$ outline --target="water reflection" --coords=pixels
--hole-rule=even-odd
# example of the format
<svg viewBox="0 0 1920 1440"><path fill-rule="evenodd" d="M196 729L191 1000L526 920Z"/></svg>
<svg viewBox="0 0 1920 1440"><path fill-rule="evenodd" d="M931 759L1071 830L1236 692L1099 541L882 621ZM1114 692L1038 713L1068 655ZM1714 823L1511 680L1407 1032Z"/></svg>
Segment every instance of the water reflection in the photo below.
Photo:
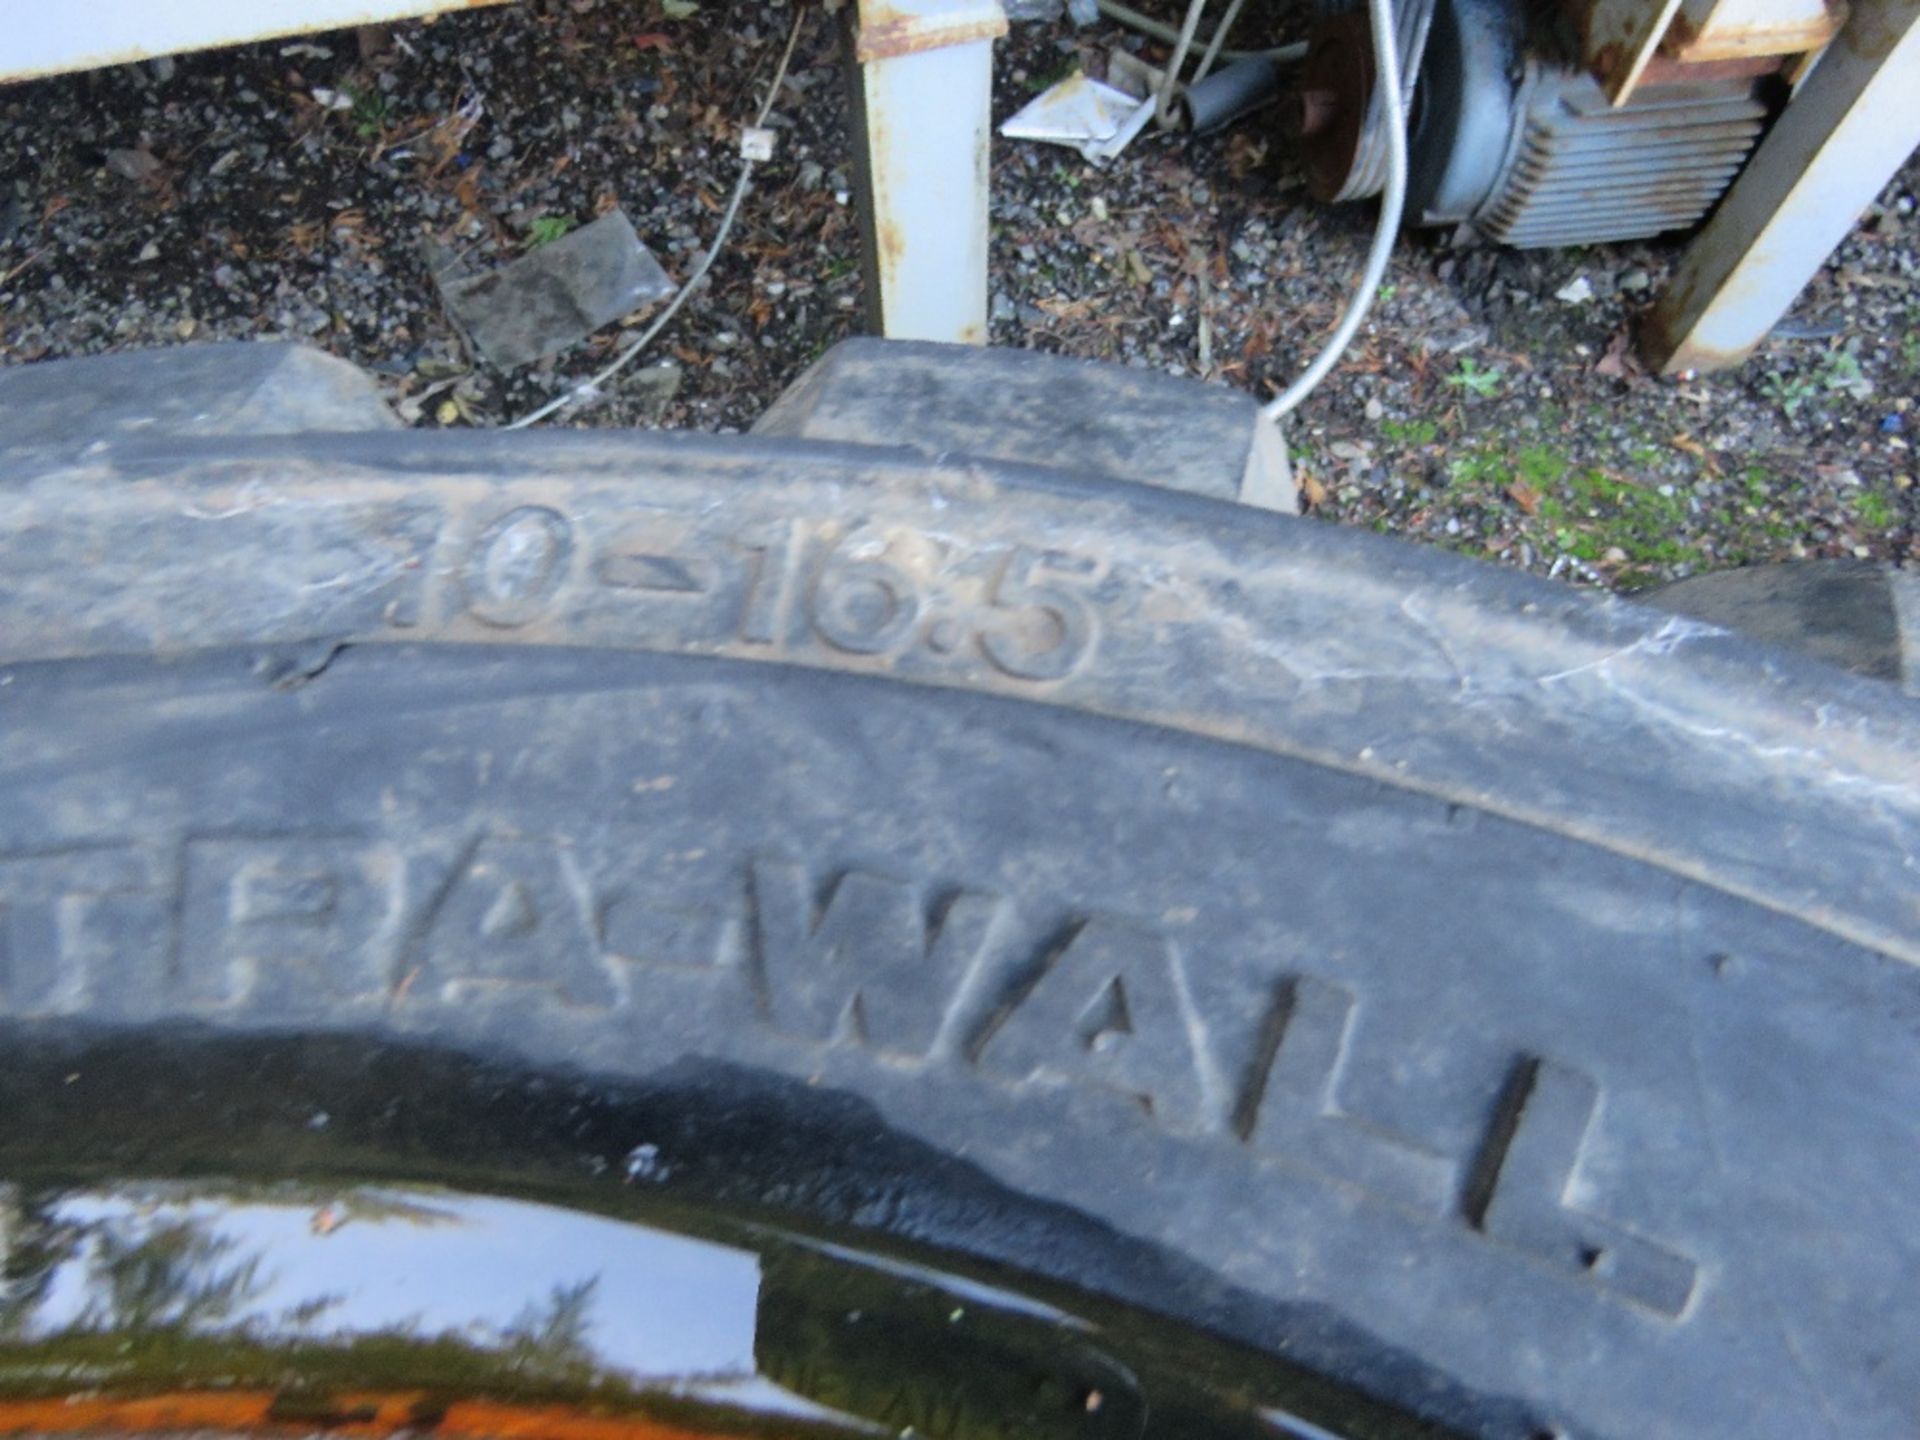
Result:
<svg viewBox="0 0 1920 1440"><path fill-rule="evenodd" d="M469 1435L519 1433L598 1440L699 1431L792 1436L890 1433L962 1440L1130 1440L1151 1435L1203 1440L1297 1434L1245 1393L1184 1359L1159 1369L1143 1341L993 1285L817 1242L740 1228L733 1244L526 1201L405 1189L147 1185L0 1194L0 1431L134 1423L104 1399L46 1407L46 1397L145 1395L140 1423L191 1421L235 1429L296 1422Z"/></svg>
<svg viewBox="0 0 1920 1440"><path fill-rule="evenodd" d="M169 1185L14 1197L0 1304L0 1387L11 1389L55 1354L76 1374L139 1384L219 1353L221 1366L242 1378L266 1375L289 1353L358 1352L395 1382L546 1397L584 1391L646 1392L832 1420L833 1414L764 1382L754 1362L761 1261L753 1252L583 1213L495 1198L363 1189L334 1192L285 1187L208 1191ZM93 1342L111 1338L117 1359ZM407 1374L391 1373L404 1353Z"/></svg>
<svg viewBox="0 0 1920 1440"><path fill-rule="evenodd" d="M242 1198L185 1194L170 1187L105 1195L90 1193L60 1197L29 1217L26 1230L47 1237L27 1284L39 1297L16 1321L27 1338L105 1329L240 1334L264 1344L355 1334L452 1337L496 1350L519 1367L554 1374L588 1366L642 1381L692 1375L751 1375L760 1265L754 1254L659 1230L507 1200L358 1190L336 1195L266 1192Z"/></svg>

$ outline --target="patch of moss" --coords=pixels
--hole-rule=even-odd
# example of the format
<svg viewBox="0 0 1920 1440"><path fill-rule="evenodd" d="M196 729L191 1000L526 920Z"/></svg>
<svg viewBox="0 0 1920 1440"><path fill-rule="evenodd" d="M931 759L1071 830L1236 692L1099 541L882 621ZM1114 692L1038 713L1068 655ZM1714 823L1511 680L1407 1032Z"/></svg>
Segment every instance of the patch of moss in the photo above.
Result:
<svg viewBox="0 0 1920 1440"><path fill-rule="evenodd" d="M1570 468L1570 462L1563 456L1543 445L1533 445L1521 448L1514 465L1514 477L1537 490L1544 491L1558 483Z"/></svg>
<svg viewBox="0 0 1920 1440"><path fill-rule="evenodd" d="M1866 490L1861 492L1854 502L1854 513L1862 528L1874 532L1884 532L1894 528L1899 519L1898 512L1890 499L1880 491Z"/></svg>
<svg viewBox="0 0 1920 1440"><path fill-rule="evenodd" d="M1699 549L1680 537L1689 514L1685 500L1593 468L1568 473L1552 492L1544 494L1538 506L1539 519L1552 528L1554 540L1562 551L1586 562L1600 561L1612 550L1623 552L1628 570L1645 571L1699 562Z"/></svg>
<svg viewBox="0 0 1920 1440"><path fill-rule="evenodd" d="M1419 448L1435 443L1440 435L1438 423L1430 419L1399 421L1388 419L1380 422L1380 433L1387 442L1411 448Z"/></svg>

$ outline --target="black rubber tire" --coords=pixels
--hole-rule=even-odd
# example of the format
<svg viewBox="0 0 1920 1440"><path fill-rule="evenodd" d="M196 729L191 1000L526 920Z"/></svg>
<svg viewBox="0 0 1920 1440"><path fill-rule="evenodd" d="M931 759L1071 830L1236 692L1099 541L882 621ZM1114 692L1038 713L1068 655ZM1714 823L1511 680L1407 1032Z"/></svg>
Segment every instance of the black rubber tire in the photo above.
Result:
<svg viewBox="0 0 1920 1440"><path fill-rule="evenodd" d="M1910 1437L1920 1429L1920 720L1899 693L1698 625L1359 534L1152 490L796 441L387 435L189 442L21 460L0 501L0 1176L50 1162L91 1169L300 1165L321 1115L328 1143L402 1169L450 1145L389 1067L424 1047L464 1066L467 1133L519 1133L529 1106L574 1106L546 1163L613 1185L635 1130L587 1104L635 1106L662 1152L665 1192L881 1234L1097 1290L1264 1349L1420 1419L1352 1421L1365 1434Z"/></svg>

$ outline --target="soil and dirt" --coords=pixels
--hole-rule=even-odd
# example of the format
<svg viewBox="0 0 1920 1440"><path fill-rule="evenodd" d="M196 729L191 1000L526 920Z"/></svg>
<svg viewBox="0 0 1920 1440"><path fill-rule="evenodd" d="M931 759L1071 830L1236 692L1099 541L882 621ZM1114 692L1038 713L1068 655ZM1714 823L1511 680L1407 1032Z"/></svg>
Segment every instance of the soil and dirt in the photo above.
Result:
<svg viewBox="0 0 1920 1440"><path fill-rule="evenodd" d="M635 332L614 326L551 361L503 374L473 356L442 311L432 277L446 263L498 264L618 205L673 276L686 276L711 238L736 171L738 131L771 74L793 12L789 6L685 0L531 0L383 29L322 34L0 87L0 364L191 340L276 336L310 341L376 371L411 424L489 427L517 417L602 365ZM1407 534L1575 581L1629 588L1699 570L1806 556L1909 559L1920 524L1913 397L1920 394L1920 167L1909 166L1879 198L1757 358L1725 376L1662 378L1640 373L1629 342L1683 242L1530 253L1453 247L1444 235L1406 238L1361 341L1289 428L1308 509L1325 518ZM992 325L995 342L1146 365L1271 394L1299 369L1337 318L1364 253L1372 212L1313 203L1271 111L1217 137L1150 137L1103 170L1064 150L995 139ZM646 359L567 424L743 429L812 358L860 326L863 306L839 18L812 15L771 120L781 137L709 279ZM1117 41L1157 58L1162 47L1104 26L1079 31L1066 20L1018 25L997 54L996 119ZM1242 39L1295 39L1301 18L1253 5Z"/></svg>

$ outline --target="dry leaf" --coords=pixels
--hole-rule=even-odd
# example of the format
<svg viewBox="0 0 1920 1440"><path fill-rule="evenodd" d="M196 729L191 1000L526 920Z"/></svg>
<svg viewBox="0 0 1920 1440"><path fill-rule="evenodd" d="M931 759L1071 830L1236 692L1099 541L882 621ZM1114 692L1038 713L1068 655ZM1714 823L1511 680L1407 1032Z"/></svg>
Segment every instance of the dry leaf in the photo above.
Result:
<svg viewBox="0 0 1920 1440"><path fill-rule="evenodd" d="M456 180L454 187L454 197L462 209L464 216L478 216L481 208L480 179L481 167L476 165L463 172Z"/></svg>
<svg viewBox="0 0 1920 1440"><path fill-rule="evenodd" d="M1230 173L1237 179L1242 179L1265 163L1268 151L1268 144L1266 140L1255 136L1250 130L1242 129L1234 132L1228 141L1227 150L1227 163Z"/></svg>
<svg viewBox="0 0 1920 1440"><path fill-rule="evenodd" d="M1595 374L1617 378L1627 378L1645 373L1632 352L1630 331L1623 327L1610 338L1604 353L1593 367Z"/></svg>
<svg viewBox="0 0 1920 1440"><path fill-rule="evenodd" d="M1875 289L1882 288L1909 288L1912 282L1904 277L1878 274L1849 265L1838 272L1838 277L1844 286Z"/></svg>
<svg viewBox="0 0 1920 1440"><path fill-rule="evenodd" d="M1301 496L1309 508L1317 508L1325 504L1328 498L1328 492L1320 480L1309 470L1303 468L1297 472L1298 486Z"/></svg>
<svg viewBox="0 0 1920 1440"><path fill-rule="evenodd" d="M1525 514L1531 516L1537 513L1540 505L1541 496L1534 488L1522 481L1515 481L1507 487L1506 494Z"/></svg>
<svg viewBox="0 0 1920 1440"><path fill-rule="evenodd" d="M1057 297L1052 297L1035 302L1037 308L1058 319L1083 319L1092 309L1094 302L1090 299L1069 300Z"/></svg>

